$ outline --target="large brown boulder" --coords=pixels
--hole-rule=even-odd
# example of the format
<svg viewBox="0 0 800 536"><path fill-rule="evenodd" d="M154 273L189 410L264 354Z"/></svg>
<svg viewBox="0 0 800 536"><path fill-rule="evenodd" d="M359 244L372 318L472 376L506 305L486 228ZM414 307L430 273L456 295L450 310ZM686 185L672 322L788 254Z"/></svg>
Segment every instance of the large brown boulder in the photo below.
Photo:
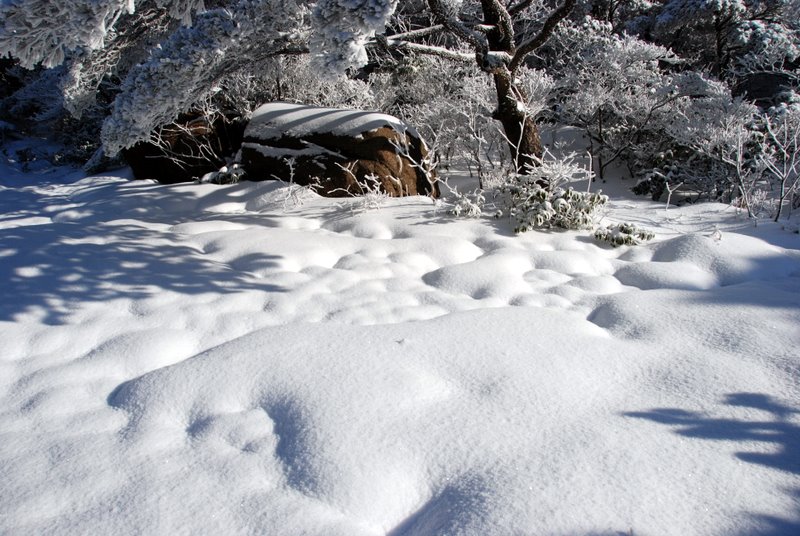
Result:
<svg viewBox="0 0 800 536"><path fill-rule="evenodd" d="M362 194L377 187L392 196L422 195L438 196L439 190L429 160L427 148L416 131L395 117L375 112L326 108L279 102L262 105L255 111L245 131L242 146L237 160L246 173L249 180L279 179L301 185L314 185L321 195L338 197Z"/></svg>

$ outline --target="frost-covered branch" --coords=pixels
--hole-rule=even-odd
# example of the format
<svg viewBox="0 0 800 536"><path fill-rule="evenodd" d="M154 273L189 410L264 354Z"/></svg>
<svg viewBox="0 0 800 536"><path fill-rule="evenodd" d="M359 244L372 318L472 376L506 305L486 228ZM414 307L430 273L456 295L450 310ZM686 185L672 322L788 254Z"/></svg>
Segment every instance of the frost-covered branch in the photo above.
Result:
<svg viewBox="0 0 800 536"><path fill-rule="evenodd" d="M383 43L388 48L394 48L411 51L420 54L435 56L461 62L474 62L475 58L474 54L431 45L420 44L401 40L396 40L393 35L391 39L379 41Z"/></svg>
<svg viewBox="0 0 800 536"><path fill-rule="evenodd" d="M783 205L787 199L797 195L800 185L800 108L796 107L785 110L780 110L772 116L768 115L764 116L764 123L770 148L770 152L762 159L767 170L772 176L777 184L778 194L778 204L774 220L778 221L782 213Z"/></svg>
<svg viewBox="0 0 800 536"><path fill-rule="evenodd" d="M178 23L164 10L155 6L151 1L142 5L131 15L123 15L115 28L107 34L105 46L92 50L83 49L72 54L66 62L66 73L61 84L65 108L74 118L79 118L96 104L96 96L104 82L108 84L110 76L116 77L125 75L133 66L146 58L151 48L177 27ZM114 90L111 83L109 89Z"/></svg>
<svg viewBox="0 0 800 536"><path fill-rule="evenodd" d="M148 139L154 129L169 122L214 91L218 80L242 69L251 69L255 65L305 40L302 24L305 8L289 0L274 0L268 1L242 0L230 10L222 9L207 11L197 16L192 27L181 28L151 54L148 60L132 69L123 84L112 113L103 126L102 139L107 154L113 155L139 141Z"/></svg>
<svg viewBox="0 0 800 536"><path fill-rule="evenodd" d="M106 43L109 33L123 14L132 14L135 10L134 0L112 0L108 1L78 0L55 1L49 0L25 0L0 3L0 54L17 57L23 67L32 68L39 64L49 68L62 64L71 52L80 49L96 50L102 48ZM188 24L192 14L204 10L203 0L158 0L157 5L168 10L172 16Z"/></svg>
<svg viewBox="0 0 800 536"><path fill-rule="evenodd" d="M404 32L387 36L387 39L406 41L423 37L439 33L445 29L444 25L438 24L423 28Z"/></svg>
<svg viewBox="0 0 800 536"><path fill-rule="evenodd" d="M108 31L123 13L132 13L134 8L133 2L128 0L120 0L105 2L97 2L90 0L74 0L66 2L55 2L51 0L30 0L22 2L3 2L0 6L0 53L18 58L23 67L32 68L41 63L45 67L50 68L62 64L69 51L81 47L96 49L102 47Z"/></svg>
<svg viewBox="0 0 800 536"><path fill-rule="evenodd" d="M518 44L517 48L509 65L509 69L513 72L517 69L530 54L542 46L551 36L560 22L568 16L575 6L577 0L564 0L564 3L558 8L550 13L541 29L535 36L528 38L523 42Z"/></svg>
<svg viewBox="0 0 800 536"><path fill-rule="evenodd" d="M460 4L451 0L426 0L437 23L443 25L446 29L471 46L479 53L485 53L489 48L485 36L480 33L473 30L458 20L458 15L457 10Z"/></svg>
<svg viewBox="0 0 800 536"><path fill-rule="evenodd" d="M314 6L312 13L312 24L314 31L311 37L310 46L315 60L323 71L332 74L340 74L351 68L364 66L367 62L366 45L370 39L379 33L384 33L387 22L397 8L397 0L367 0L348 2L336 0L318 0Z"/></svg>

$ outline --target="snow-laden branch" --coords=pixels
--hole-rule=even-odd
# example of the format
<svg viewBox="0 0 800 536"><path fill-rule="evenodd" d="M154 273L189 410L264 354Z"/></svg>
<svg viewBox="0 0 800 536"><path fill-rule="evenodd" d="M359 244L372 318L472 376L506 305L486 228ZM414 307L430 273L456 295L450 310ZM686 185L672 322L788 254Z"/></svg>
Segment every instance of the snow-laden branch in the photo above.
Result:
<svg viewBox="0 0 800 536"><path fill-rule="evenodd" d="M476 58L474 54L431 45L427 45L400 40L396 40L394 35L389 39L383 39L378 36L378 43L387 48L392 48L411 51L420 54L435 56L461 62L474 62Z"/></svg>
<svg viewBox="0 0 800 536"><path fill-rule="evenodd" d="M485 53L489 49L487 40L484 35L468 27L459 20L457 10L461 2L446 1L444 0L427 0L430 9L437 23L443 25L446 29L471 46L479 53Z"/></svg>
<svg viewBox="0 0 800 536"><path fill-rule="evenodd" d="M786 200L796 195L800 189L800 108L795 107L780 111L773 116L767 115L763 119L769 145L769 152L762 156L762 162L776 183L778 198L774 222L779 220Z"/></svg>
<svg viewBox="0 0 800 536"><path fill-rule="evenodd" d="M315 60L323 71L333 74L343 73L350 68L363 66L368 62L365 47L369 40L377 34L384 32L386 24L396 9L397 0L357 0L351 1L329 0L320 0L315 4L312 14L312 25L314 29L311 38L310 45Z"/></svg>
<svg viewBox="0 0 800 536"><path fill-rule="evenodd" d="M101 48L108 31L124 12L132 13L134 9L133 0L117 0L106 2L87 0L54 1L50 0L30 0L22 2L1 2L0 7L0 54L16 57L24 68L32 68L40 63L47 68L54 67L61 64L70 50L80 47L91 49Z"/></svg>
<svg viewBox="0 0 800 536"><path fill-rule="evenodd" d="M131 70L123 84L112 113L103 126L102 139L106 154L112 155L143 140L147 140L154 129L171 121L213 92L217 81L242 69L248 69L270 57L303 48L303 43L306 39L302 25L306 9L290 0L242 0L231 9L219 9L207 11L197 16L192 27L181 28L159 47L155 49L149 59Z"/></svg>
<svg viewBox="0 0 800 536"><path fill-rule="evenodd" d="M568 16L576 4L576 0L564 0L564 3L558 8L550 13L540 31L534 36L519 44L509 65L509 69L513 72L518 69L528 55L543 45L551 36L560 22Z"/></svg>
<svg viewBox="0 0 800 536"><path fill-rule="evenodd" d="M5 1L0 4L0 54L18 58L23 67L32 68L39 64L49 68L62 64L70 52L79 49L95 50L104 47L109 33L123 14L132 14L135 9L134 0L113 0L107 1L85 0L27 0L23 1ZM203 0L160 0L155 3L160 7L168 10L171 15L187 24L191 21L192 14L204 10Z"/></svg>
<svg viewBox="0 0 800 536"><path fill-rule="evenodd" d="M394 34L386 37L389 39L396 40L402 40L406 41L439 33L445 29L444 25L438 24L423 28L409 31L398 34Z"/></svg>

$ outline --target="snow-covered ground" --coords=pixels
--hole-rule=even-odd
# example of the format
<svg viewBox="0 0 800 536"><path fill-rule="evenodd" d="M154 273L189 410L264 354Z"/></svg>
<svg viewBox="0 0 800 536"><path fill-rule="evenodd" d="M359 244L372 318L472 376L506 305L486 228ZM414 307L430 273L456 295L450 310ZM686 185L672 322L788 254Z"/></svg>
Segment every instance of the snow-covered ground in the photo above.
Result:
<svg viewBox="0 0 800 536"><path fill-rule="evenodd" d="M701 535L800 534L800 236L773 223L753 227L722 204L672 208L625 196L613 198L605 222L630 221L657 232L657 240L640 247L612 249L579 232L533 232L514 237L506 220L456 220L426 197L388 200L378 210L363 210L363 201L320 199L268 182L225 186L195 185L162 186L114 176L82 178L44 170L23 176L6 166L0 186L0 534L507 535Z"/></svg>

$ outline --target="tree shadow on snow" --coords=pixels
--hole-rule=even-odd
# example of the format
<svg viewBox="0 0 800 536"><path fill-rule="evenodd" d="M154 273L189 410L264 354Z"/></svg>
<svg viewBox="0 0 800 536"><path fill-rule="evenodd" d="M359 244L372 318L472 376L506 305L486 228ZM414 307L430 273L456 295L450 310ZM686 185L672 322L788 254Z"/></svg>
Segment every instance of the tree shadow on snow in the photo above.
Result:
<svg viewBox="0 0 800 536"><path fill-rule="evenodd" d="M34 310L42 323L53 324L63 323L74 305L84 302L102 302L120 298L143 299L165 291L187 294L215 293L224 294L253 290L277 293L283 289L229 264L217 262L194 248L169 239L171 234L148 229L135 223L122 223L111 226L87 225L80 223L69 223L20 227L0 231L0 251L3 255L0 264L0 321L14 321L18 314ZM258 257L246 259L249 267L265 267L276 264L277 257L265 254Z"/></svg>
<svg viewBox="0 0 800 536"><path fill-rule="evenodd" d="M795 519L790 519L776 516L760 514L751 514L752 519L762 528L758 531L759 536L794 536L800 534L800 507L798 507L794 513ZM786 492L793 497L795 504L800 504L800 488L796 488ZM748 536L753 533L742 533L741 536Z"/></svg>
<svg viewBox="0 0 800 536"><path fill-rule="evenodd" d="M14 321L23 313L33 313L39 321L48 324L64 323L74 307L83 302L101 302L120 298L143 299L167 291L194 295L206 293L228 294L246 291L280 292L286 290L251 272L277 266L280 258L267 252L244 256L227 263L216 261L211 254L183 241L170 227L177 224L221 219L242 224L242 229L266 224L255 215L221 214L213 212L214 208L233 202L241 203L242 192L234 188L204 193L199 199L196 192L149 182L87 181L61 195L57 177L50 182L40 181L34 189L25 187L0 189L0 223L15 225L0 230L0 321Z"/></svg>
<svg viewBox="0 0 800 536"><path fill-rule="evenodd" d="M763 420L747 420L728 418L715 418L701 413L672 408L659 408L641 412L627 412L625 416L644 419L674 427L677 434L685 437L712 440L758 442L772 445L771 452L738 452L734 455L740 460L800 476L800 426L791 421L800 411L768 395L759 393L733 393L725 396L724 403L730 406L760 410L768 414L770 418ZM794 518L784 518L755 513L748 514L763 529L757 534L776 535L800 534L800 510L794 513ZM786 490L798 502L800 498L800 489Z"/></svg>

